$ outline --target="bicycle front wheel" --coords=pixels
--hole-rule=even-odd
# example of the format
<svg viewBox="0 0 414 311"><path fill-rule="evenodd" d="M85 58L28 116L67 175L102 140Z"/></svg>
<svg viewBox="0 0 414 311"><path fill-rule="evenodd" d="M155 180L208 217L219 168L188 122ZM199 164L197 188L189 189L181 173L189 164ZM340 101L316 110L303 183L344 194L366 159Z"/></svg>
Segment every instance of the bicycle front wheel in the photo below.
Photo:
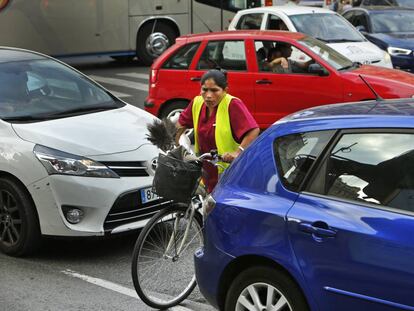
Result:
<svg viewBox="0 0 414 311"><path fill-rule="evenodd" d="M174 205L156 213L141 232L135 245L133 253L132 270L132 275L134 286L139 297L150 307L161 309L172 307L183 301L192 292L196 285L193 257L195 250L203 245L202 222L199 212L195 212L193 218L189 215L187 207Z"/></svg>

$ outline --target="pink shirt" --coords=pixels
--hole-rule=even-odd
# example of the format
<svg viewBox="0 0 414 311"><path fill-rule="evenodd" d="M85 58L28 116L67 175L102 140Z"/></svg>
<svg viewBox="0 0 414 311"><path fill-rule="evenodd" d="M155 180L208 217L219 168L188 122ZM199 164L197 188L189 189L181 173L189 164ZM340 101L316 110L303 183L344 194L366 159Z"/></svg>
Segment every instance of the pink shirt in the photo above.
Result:
<svg viewBox="0 0 414 311"><path fill-rule="evenodd" d="M241 143L242 140L245 134L252 129L258 128L258 125L247 108L241 100L233 97L229 107L229 114L233 137L236 142ZM215 140L215 128L217 108L216 106L211 116L209 117L206 105L203 105L201 109L198 125L198 140L200 153L205 153L217 148ZM204 172L203 179L207 186L210 193L212 191L217 183L218 177L218 172L216 167L207 162L203 162L203 166ZM189 128L193 128L193 123L192 110L193 100L181 114L178 121L181 125Z"/></svg>

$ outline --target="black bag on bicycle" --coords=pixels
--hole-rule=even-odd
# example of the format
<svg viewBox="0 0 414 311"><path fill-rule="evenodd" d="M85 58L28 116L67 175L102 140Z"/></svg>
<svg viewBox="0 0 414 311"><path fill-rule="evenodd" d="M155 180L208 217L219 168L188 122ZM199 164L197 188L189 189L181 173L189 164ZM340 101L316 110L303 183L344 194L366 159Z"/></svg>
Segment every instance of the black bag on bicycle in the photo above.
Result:
<svg viewBox="0 0 414 311"><path fill-rule="evenodd" d="M201 164L196 162L187 162L180 160L168 155L159 154L158 158L157 167L153 181L153 191L157 194L165 199L187 204L191 199L197 189L202 170Z"/></svg>

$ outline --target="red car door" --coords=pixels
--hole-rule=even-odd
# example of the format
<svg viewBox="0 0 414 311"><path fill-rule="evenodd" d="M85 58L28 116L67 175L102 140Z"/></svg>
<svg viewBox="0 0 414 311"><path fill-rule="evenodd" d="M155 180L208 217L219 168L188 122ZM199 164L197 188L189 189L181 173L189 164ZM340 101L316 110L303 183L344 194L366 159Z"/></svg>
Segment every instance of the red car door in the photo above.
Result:
<svg viewBox="0 0 414 311"><path fill-rule="evenodd" d="M256 108L255 115L260 127L265 128L269 126L277 120L291 113L314 106L339 102L343 102L343 85L341 77L335 72L318 65L321 70L320 75L314 71L309 73L311 61L317 62L297 47L293 45L278 41L258 40L248 42L252 45L251 49L256 52L253 56L257 58L256 65L257 67L254 74L255 96ZM291 47L291 56L284 58L289 60L289 69L278 70L270 67L268 58L263 59L263 55L274 49L283 45L288 48Z"/></svg>
<svg viewBox="0 0 414 311"><path fill-rule="evenodd" d="M212 40L208 42L204 42L201 48L202 50L201 55L197 55L195 60L190 68L188 76L188 85L187 92L193 97L200 94L200 81L203 74L210 69L220 68L227 71L228 79L228 93L241 99L254 115L255 102L254 89L254 76L248 71L252 71L252 64L247 60L248 51L245 45L245 40L241 39L237 39L225 40L221 39L219 40Z"/></svg>

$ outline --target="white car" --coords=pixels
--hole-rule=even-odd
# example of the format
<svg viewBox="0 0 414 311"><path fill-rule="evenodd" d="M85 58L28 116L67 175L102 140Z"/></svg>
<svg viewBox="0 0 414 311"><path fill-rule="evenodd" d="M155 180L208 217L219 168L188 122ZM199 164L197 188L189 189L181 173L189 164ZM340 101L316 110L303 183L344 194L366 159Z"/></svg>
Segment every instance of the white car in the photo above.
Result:
<svg viewBox="0 0 414 311"><path fill-rule="evenodd" d="M147 126L155 117L140 109L125 103L79 72L63 63L44 55L21 49L0 48L0 251L17 256L26 254L36 248L42 235L59 236L97 236L115 233L142 227L153 214L167 204L152 193L151 188L158 151L146 138Z"/></svg>
<svg viewBox="0 0 414 311"><path fill-rule="evenodd" d="M266 30L286 30L294 32L301 32L316 38L322 41L352 61L364 64L370 64L389 68L393 68L390 55L370 42L345 19L337 13L327 9L301 6L272 6L240 10L235 16L229 26L229 30L257 29Z"/></svg>

